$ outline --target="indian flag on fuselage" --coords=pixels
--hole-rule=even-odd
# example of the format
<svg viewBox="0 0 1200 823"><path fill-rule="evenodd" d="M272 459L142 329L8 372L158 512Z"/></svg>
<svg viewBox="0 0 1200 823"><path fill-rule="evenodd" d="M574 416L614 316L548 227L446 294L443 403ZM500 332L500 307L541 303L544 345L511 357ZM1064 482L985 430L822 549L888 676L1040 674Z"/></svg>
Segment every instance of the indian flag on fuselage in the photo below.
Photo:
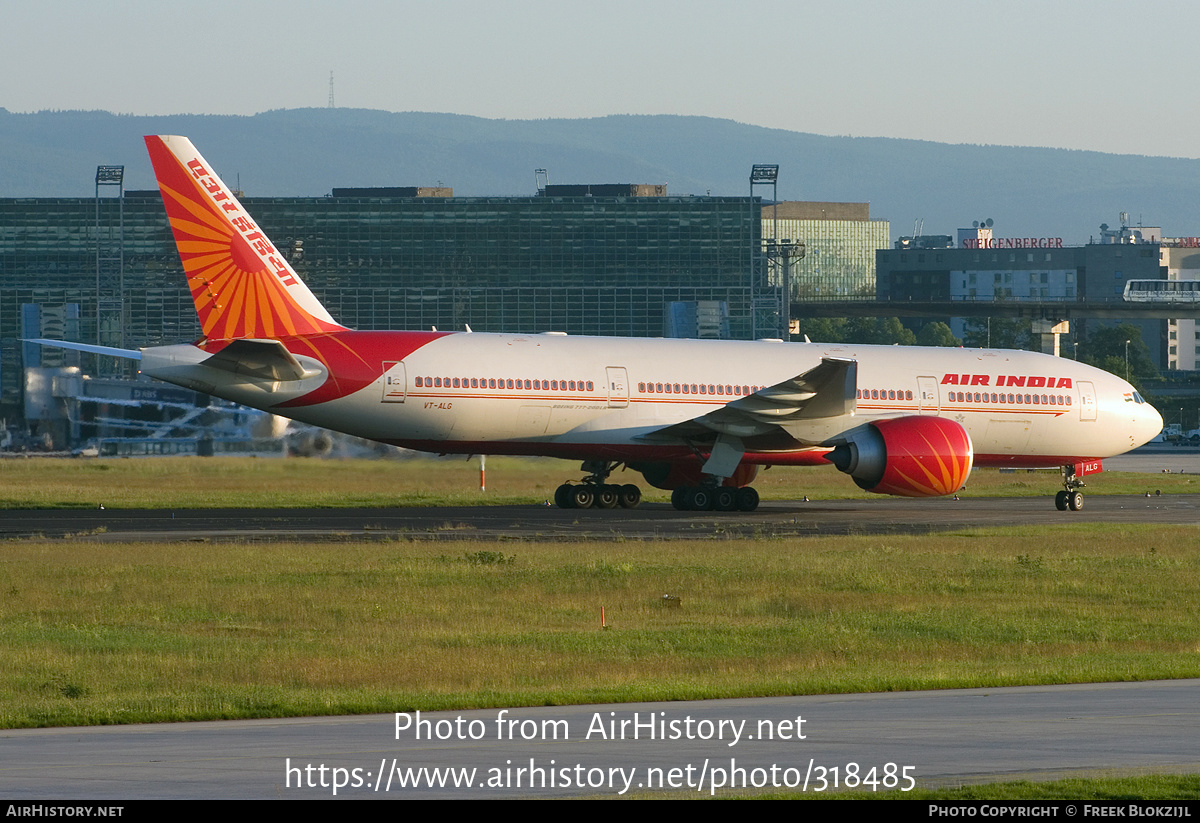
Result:
<svg viewBox="0 0 1200 823"><path fill-rule="evenodd" d="M146 136L146 142L205 339L277 338L345 329L337 324L216 174L187 138L179 136Z"/></svg>

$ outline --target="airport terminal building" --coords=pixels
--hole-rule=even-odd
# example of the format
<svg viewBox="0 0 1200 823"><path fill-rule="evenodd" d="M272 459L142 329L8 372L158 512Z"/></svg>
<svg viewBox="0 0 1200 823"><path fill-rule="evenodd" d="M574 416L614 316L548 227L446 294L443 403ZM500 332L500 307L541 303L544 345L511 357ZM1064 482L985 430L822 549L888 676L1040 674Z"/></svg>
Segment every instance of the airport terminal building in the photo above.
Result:
<svg viewBox="0 0 1200 823"><path fill-rule="evenodd" d="M550 186L534 197L455 198L445 189L334 189L333 196L313 198L242 198L244 205L338 321L358 329L462 329L530 333L551 330L583 335L662 337L667 304L680 301L714 301L726 304L730 338L750 338L752 297L780 288L766 260L763 241L775 232L808 245L806 256L792 265L793 294L872 294L876 250L888 246L889 223L867 217L867 204L786 203L764 208L756 196L667 196L662 186ZM107 257L120 272L122 346L137 347L195 339L199 330L158 191L128 192L122 198L0 199L0 337L22 337L20 305L79 304L81 340L97 341L97 258Z"/></svg>
<svg viewBox="0 0 1200 823"><path fill-rule="evenodd" d="M1060 237L1011 238L994 235L990 227L959 228L957 238L946 236L900 239L895 248L882 250L877 255L876 293L879 301L1024 302L1084 302L1089 303L1122 302L1128 281L1166 279L1162 231L1156 228L1110 231L1103 225L1100 236L1084 246L1066 246ZM1161 320L1135 320L1158 368L1184 368L1171 354ZM961 317L951 319L952 332L961 337L966 323ZM1084 325L1102 321L1084 320L1072 332L1085 334Z"/></svg>
<svg viewBox="0 0 1200 823"><path fill-rule="evenodd" d="M338 190L342 196L319 198L244 198L244 205L338 321L354 329L461 328L467 323L478 331L536 332L550 330L592 335L661 336L664 303L679 300L726 300L734 318L749 314L752 256L762 241L757 199L743 197L563 197L475 198L379 196L370 190ZM124 346L158 345L197 338L199 330L159 193L127 191L119 218L114 203L91 198L0 200L0 336L18 335L20 304L80 304L83 340L96 340L97 232L106 236L120 219Z"/></svg>

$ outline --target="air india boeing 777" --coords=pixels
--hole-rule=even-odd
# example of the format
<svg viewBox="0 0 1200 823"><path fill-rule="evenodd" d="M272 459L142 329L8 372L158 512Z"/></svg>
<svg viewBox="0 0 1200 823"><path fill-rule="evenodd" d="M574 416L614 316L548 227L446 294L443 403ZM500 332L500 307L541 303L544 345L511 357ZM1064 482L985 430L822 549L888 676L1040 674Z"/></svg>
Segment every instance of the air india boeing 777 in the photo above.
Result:
<svg viewBox="0 0 1200 823"><path fill-rule="evenodd" d="M389 444L436 453L551 456L580 461L587 478L558 488L554 498L560 507L636 507L642 494L637 486L610 484L610 472L624 464L658 488L672 490L672 503L680 510L755 510L760 497L750 484L762 465L832 465L869 491L904 496L950 495L963 487L973 466L1061 467L1063 487L1055 499L1058 509L1080 509L1082 476L1102 470L1101 460L1144 444L1163 428L1160 416L1125 380L1078 362L1022 351L796 343L571 337L560 333L520 334L420 331L352 331L334 320L188 139L177 136L147 136L146 141L201 325L203 337L195 343L106 353L138 357L146 375L296 420Z"/></svg>

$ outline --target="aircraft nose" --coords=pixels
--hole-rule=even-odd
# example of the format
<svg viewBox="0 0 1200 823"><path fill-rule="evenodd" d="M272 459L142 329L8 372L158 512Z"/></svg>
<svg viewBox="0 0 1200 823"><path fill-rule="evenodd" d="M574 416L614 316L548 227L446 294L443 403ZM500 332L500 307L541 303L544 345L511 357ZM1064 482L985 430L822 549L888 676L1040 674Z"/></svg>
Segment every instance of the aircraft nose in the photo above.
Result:
<svg viewBox="0 0 1200 823"><path fill-rule="evenodd" d="M1148 403L1138 404L1135 420L1136 437L1138 441L1137 445L1141 445L1151 440L1161 432L1164 424L1161 414L1152 406Z"/></svg>

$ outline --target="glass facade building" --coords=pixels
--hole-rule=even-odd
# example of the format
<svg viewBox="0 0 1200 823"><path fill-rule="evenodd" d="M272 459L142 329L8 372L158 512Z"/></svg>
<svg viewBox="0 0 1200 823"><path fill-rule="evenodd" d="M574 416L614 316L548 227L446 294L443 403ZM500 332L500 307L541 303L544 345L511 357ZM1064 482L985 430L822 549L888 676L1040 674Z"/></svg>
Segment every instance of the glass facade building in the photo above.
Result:
<svg viewBox="0 0 1200 823"><path fill-rule="evenodd" d="M358 329L462 329L531 333L550 330L586 335L661 336L665 304L675 301L719 300L728 302L732 336L749 336L752 256L761 252L760 200L747 197L629 197L411 198L242 198L245 206L339 323ZM97 225L103 235L122 224L124 345L134 347L190 341L200 332L158 192L127 192L118 219L116 198L0 199L0 337L19 337L21 304L80 304L81 339L96 340Z"/></svg>
<svg viewBox="0 0 1200 823"><path fill-rule="evenodd" d="M869 219L868 204L816 203L782 202L775 211L768 205L762 209L764 239L774 238L802 241L806 246L804 258L793 264L791 275L792 300L874 299L876 288L876 250L890 248L890 222Z"/></svg>

